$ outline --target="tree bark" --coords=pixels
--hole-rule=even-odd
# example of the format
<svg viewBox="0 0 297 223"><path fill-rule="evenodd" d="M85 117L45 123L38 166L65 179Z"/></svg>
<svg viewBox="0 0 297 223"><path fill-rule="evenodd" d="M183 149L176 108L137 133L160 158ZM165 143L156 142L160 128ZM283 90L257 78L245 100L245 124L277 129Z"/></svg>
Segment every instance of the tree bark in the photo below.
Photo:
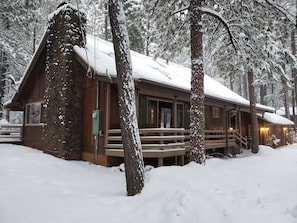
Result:
<svg viewBox="0 0 297 223"><path fill-rule="evenodd" d="M140 138L136 113L134 82L132 75L132 68L129 47L129 41L125 17L121 0L109 0L109 12L112 31L115 55L118 83L118 95L120 111L121 128L124 152L126 181L127 191L128 196L132 196L141 192L144 185L144 165Z"/></svg>
<svg viewBox="0 0 297 223"><path fill-rule="evenodd" d="M294 98L293 113L293 117L295 125L294 125L296 130L296 125L297 121L295 115L295 105L297 105L297 67L296 62L294 62L292 68L292 76L294 85L294 89L292 93ZM292 53L295 57L296 55L296 37L295 39L296 31L296 27L295 30L292 31L291 36L291 41Z"/></svg>
<svg viewBox="0 0 297 223"><path fill-rule="evenodd" d="M3 118L3 106L5 93L6 81L5 83L6 73L8 68L8 64L7 57L5 53L1 47L0 50L0 60L1 58L0 65L0 99L0 118Z"/></svg>
<svg viewBox="0 0 297 223"><path fill-rule="evenodd" d="M243 89L242 94L244 98L248 98L248 89L247 84L248 86L247 82L247 78L245 74L245 71L242 76L242 88L243 86L242 91Z"/></svg>
<svg viewBox="0 0 297 223"><path fill-rule="evenodd" d="M266 95L266 85L261 85L260 88L260 102L263 106L264 105L266 104L264 99Z"/></svg>
<svg viewBox="0 0 297 223"><path fill-rule="evenodd" d="M254 79L252 70L248 70L248 81L249 91L250 107L251 125L252 143L252 152L254 153L258 153L259 149L259 140L258 123L256 105L256 100L254 86Z"/></svg>
<svg viewBox="0 0 297 223"><path fill-rule="evenodd" d="M203 63L202 36L203 38L202 25L201 9L202 0L190 0L190 22L191 44L191 79L190 114L190 147L189 160L202 164L205 163L205 158L204 125L204 103L205 99L204 90L204 76Z"/></svg>
<svg viewBox="0 0 297 223"><path fill-rule="evenodd" d="M285 80L283 80L283 84L284 88L283 89L284 99L285 115L286 118L290 119L290 112L289 97L289 93L287 84Z"/></svg>

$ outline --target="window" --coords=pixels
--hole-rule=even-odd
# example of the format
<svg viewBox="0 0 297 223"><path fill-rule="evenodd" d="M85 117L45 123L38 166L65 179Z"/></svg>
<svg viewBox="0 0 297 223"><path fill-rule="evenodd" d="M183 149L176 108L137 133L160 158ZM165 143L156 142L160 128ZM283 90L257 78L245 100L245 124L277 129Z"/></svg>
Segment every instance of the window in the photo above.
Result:
<svg viewBox="0 0 297 223"><path fill-rule="evenodd" d="M217 107L212 107L212 117L215 118L220 118L220 109Z"/></svg>
<svg viewBox="0 0 297 223"><path fill-rule="evenodd" d="M139 102L139 128L175 128L173 127L181 128L189 128L189 103L180 101L176 103L176 106L173 106L173 101L168 100L164 99L151 97L143 95L140 95ZM174 112L174 108L176 109Z"/></svg>
<svg viewBox="0 0 297 223"><path fill-rule="evenodd" d="M172 124L172 104L170 101L166 101L153 98L148 98L147 101L147 116L146 114L147 120L145 126L146 127L150 127L154 128L158 127L165 128L170 128Z"/></svg>
<svg viewBox="0 0 297 223"><path fill-rule="evenodd" d="M166 108L162 107L161 110L160 125L161 128L170 128L171 126L171 108Z"/></svg>
<svg viewBox="0 0 297 223"><path fill-rule="evenodd" d="M26 105L26 124L38 124L43 123L43 103L31 103Z"/></svg>
<svg viewBox="0 0 297 223"><path fill-rule="evenodd" d="M147 126L150 127L157 127L157 122L158 108L158 104L156 100L153 100L149 99L148 102L148 113L147 118L148 116L148 121Z"/></svg>

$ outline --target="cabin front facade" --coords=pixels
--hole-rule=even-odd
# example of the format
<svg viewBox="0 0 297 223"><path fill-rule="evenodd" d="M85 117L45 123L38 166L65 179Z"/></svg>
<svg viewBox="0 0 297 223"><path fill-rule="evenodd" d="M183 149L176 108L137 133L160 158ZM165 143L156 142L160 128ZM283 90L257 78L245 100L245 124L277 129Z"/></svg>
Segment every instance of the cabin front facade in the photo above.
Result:
<svg viewBox="0 0 297 223"><path fill-rule="evenodd" d="M86 39L86 45L78 43L67 44L67 30L57 38L52 37L57 30L49 30L44 36L31 62L28 67L17 92L14 96L11 103L6 106L8 109L24 111L23 144L66 159L81 159L108 166L123 162L123 149L120 128L120 119L119 115L116 71L112 44L91 36L75 39ZM150 58L131 51L135 89L137 113L144 158L145 162L149 163L157 161L159 166L165 162L183 164L185 156L189 148L189 126L190 70L172 63L167 64L162 60ZM206 149L227 154L248 146L247 136L251 135L251 128L248 101L209 77L205 75L205 129ZM77 10L69 5L65 5L56 14L53 20L64 19ZM269 107L257 105L259 115L273 110ZM56 46L62 42L70 46L69 53L65 57L65 50ZM54 26L55 29L64 30L64 27ZM67 99L66 95L74 95L71 99ZM63 84L60 83L63 78Z"/></svg>
<svg viewBox="0 0 297 223"><path fill-rule="evenodd" d="M274 148L281 146L287 145L288 143L291 144L294 142L294 137L295 133L294 128L295 125L294 122L286 118L275 113L265 113L259 117L260 140L260 142L265 145L268 145Z"/></svg>

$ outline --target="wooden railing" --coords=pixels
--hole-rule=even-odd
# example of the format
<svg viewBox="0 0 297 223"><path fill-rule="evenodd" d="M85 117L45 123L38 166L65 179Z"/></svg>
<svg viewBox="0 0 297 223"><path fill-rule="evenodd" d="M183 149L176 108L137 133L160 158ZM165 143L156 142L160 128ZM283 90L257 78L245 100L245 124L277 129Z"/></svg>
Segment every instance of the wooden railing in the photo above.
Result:
<svg viewBox="0 0 297 223"><path fill-rule="evenodd" d="M190 151L190 131L183 128L147 128L145 129L139 129L140 137L142 146L143 156L149 158L158 158L159 166L163 165L163 157L177 157L184 156L186 152ZM205 150L216 149L224 149L224 154L227 155L229 148L232 148L241 144L242 145L247 146L247 141L245 137L241 137L239 133L235 130L228 130L228 132L225 130L205 130ZM122 140L121 129L110 129L107 133L107 141L105 146L106 150L106 156L112 156L122 157L124 156Z"/></svg>
<svg viewBox="0 0 297 223"><path fill-rule="evenodd" d="M234 132L233 130L228 130L228 132L227 132L224 130L205 130L205 145L206 149L225 148L231 147L236 145L236 142Z"/></svg>
<svg viewBox="0 0 297 223"><path fill-rule="evenodd" d="M0 142L22 142L22 124L2 124L0 127Z"/></svg>
<svg viewBox="0 0 297 223"><path fill-rule="evenodd" d="M240 135L238 131L234 131L234 134L236 141L240 146L242 148L248 149L248 142L247 137L244 137Z"/></svg>
<svg viewBox="0 0 297 223"><path fill-rule="evenodd" d="M145 129L141 129L139 130L143 156L146 158L158 158L158 165L161 166L163 165L163 159L167 157L176 157L176 164L181 164L182 166L184 162L185 148L185 137L184 135L185 129L181 128L147 128ZM122 157L124 156L122 140L121 129L108 129L107 141L105 146L106 150L106 156L112 156Z"/></svg>
<svg viewBox="0 0 297 223"><path fill-rule="evenodd" d="M227 130L206 130L204 131L205 137L205 148L206 150L211 149L217 149L222 148L227 149L227 148L236 146L237 144L234 130L228 130L228 134L226 131ZM188 130L186 130L185 137L186 146L186 150L189 151L190 147L190 131Z"/></svg>

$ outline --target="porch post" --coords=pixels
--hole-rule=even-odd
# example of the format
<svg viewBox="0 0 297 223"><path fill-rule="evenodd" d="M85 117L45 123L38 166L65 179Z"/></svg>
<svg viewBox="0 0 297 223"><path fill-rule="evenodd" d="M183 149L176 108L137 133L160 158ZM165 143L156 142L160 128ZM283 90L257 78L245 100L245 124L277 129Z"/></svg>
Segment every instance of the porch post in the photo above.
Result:
<svg viewBox="0 0 297 223"><path fill-rule="evenodd" d="M135 82L135 100L136 110L136 114L138 122L139 122L140 117L139 112L140 105L139 104L139 89L137 85L136 84Z"/></svg>
<svg viewBox="0 0 297 223"><path fill-rule="evenodd" d="M173 127L176 128L177 128L177 99L176 101L177 96L176 95L173 101L173 113L172 111L173 119Z"/></svg>
<svg viewBox="0 0 297 223"><path fill-rule="evenodd" d="M105 121L106 123L105 128L104 141L104 145L108 144L107 143L108 131L110 128L110 115L109 117L110 111L110 96L111 92L110 87L111 87L109 83L107 83L106 86L106 110Z"/></svg>
<svg viewBox="0 0 297 223"><path fill-rule="evenodd" d="M224 106L224 111L226 115L226 123L225 121L226 125L225 128L225 132L226 140L225 138L226 142L226 147L224 151L225 156L228 155L229 145L229 135L228 131L229 121L229 111L226 110L226 106Z"/></svg>
<svg viewBox="0 0 297 223"><path fill-rule="evenodd" d="M238 114L238 121L239 127L238 125L239 130L240 140L240 151L242 148L242 140L241 139L242 135L242 131L241 116L241 112L239 107L237 108Z"/></svg>

